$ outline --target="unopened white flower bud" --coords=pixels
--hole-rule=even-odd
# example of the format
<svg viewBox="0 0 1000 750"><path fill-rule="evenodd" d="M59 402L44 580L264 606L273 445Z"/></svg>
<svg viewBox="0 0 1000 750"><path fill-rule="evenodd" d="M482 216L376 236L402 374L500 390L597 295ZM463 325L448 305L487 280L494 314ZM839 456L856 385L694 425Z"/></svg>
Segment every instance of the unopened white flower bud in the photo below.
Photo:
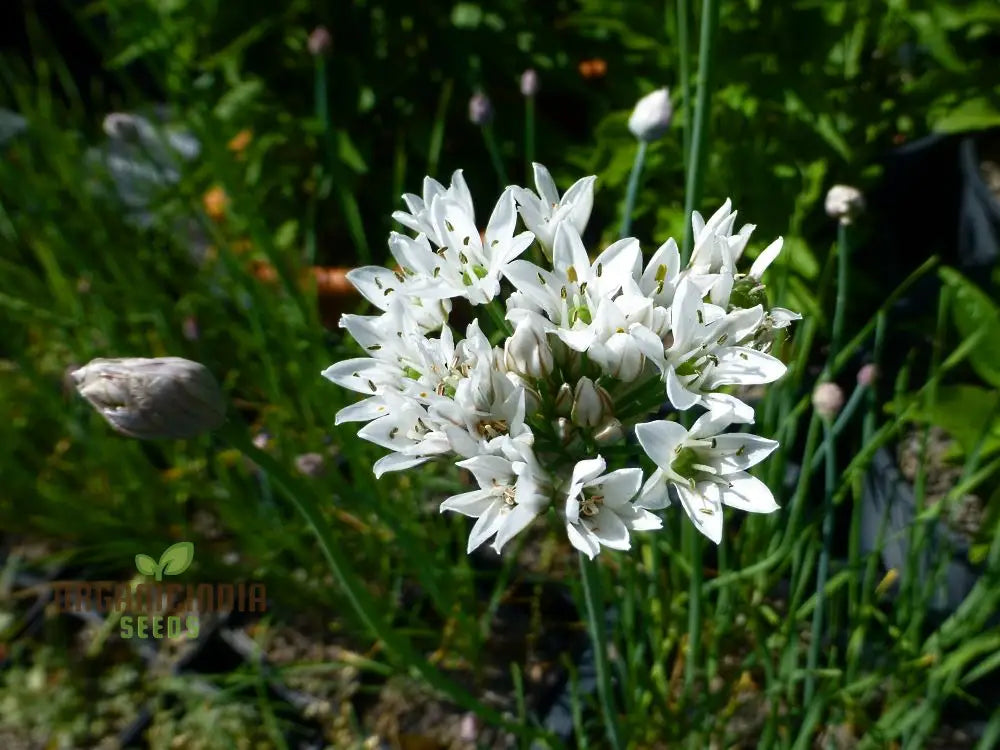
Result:
<svg viewBox="0 0 1000 750"><path fill-rule="evenodd" d="M595 427L612 415L612 399L605 389L596 385L589 377L582 377L577 383L574 393L574 398L571 410L571 419L574 424L586 427Z"/></svg>
<svg viewBox="0 0 1000 750"><path fill-rule="evenodd" d="M864 210L865 204L863 194L855 187L843 185L835 185L828 191L825 201L825 210L830 217L838 220L841 224L848 225Z"/></svg>
<svg viewBox="0 0 1000 750"><path fill-rule="evenodd" d="M307 41L307 47L311 55L316 56L327 55L332 49L333 41L332 36L327 28L323 26L317 26L310 34Z"/></svg>
<svg viewBox="0 0 1000 750"><path fill-rule="evenodd" d="M545 333L525 318L518 323L513 334L506 341L504 347L505 365L508 370L533 378L545 378L552 372L554 365L553 355Z"/></svg>
<svg viewBox="0 0 1000 750"><path fill-rule="evenodd" d="M534 69L527 69L522 74L520 81L520 90L523 96L528 97L534 97L537 93L539 89L539 77L537 73Z"/></svg>
<svg viewBox="0 0 1000 750"><path fill-rule="evenodd" d="M669 128L673 113L668 89L664 87L645 96L638 101L628 121L628 127L631 133L639 140L649 142L657 139L663 136Z"/></svg>
<svg viewBox="0 0 1000 750"><path fill-rule="evenodd" d="M484 126L492 122L494 113L491 101L483 92L476 92L470 99L468 108L470 121L474 124L480 126Z"/></svg>
<svg viewBox="0 0 1000 750"><path fill-rule="evenodd" d="M609 371L613 377L626 382L634 381L643 371L645 360L635 340L627 334L619 333L610 337L606 345L610 355L611 367Z"/></svg>
<svg viewBox="0 0 1000 750"><path fill-rule="evenodd" d="M567 383L563 383L558 390L555 401L555 409L556 413L562 416L570 416L573 400L573 388Z"/></svg>
<svg viewBox="0 0 1000 750"><path fill-rule="evenodd" d="M615 443L622 439L624 434L621 422L615 418L611 418L594 431L593 438L597 443L602 445Z"/></svg>
<svg viewBox="0 0 1000 750"><path fill-rule="evenodd" d="M649 328L658 336L662 339L666 335L670 332L670 318L669 311L665 308L658 305L653 308L651 312Z"/></svg>
<svg viewBox="0 0 1000 750"><path fill-rule="evenodd" d="M839 413L844 403L844 395L841 389L836 383L828 382L817 384L812 395L812 402L815 410L819 415L825 419L831 419Z"/></svg>
<svg viewBox="0 0 1000 750"><path fill-rule="evenodd" d="M217 382L208 369L199 363L176 357L154 358L96 359L71 374L78 392L92 404L116 430L131 437L145 439L168 438L187 438L220 427L225 419L225 401Z"/></svg>

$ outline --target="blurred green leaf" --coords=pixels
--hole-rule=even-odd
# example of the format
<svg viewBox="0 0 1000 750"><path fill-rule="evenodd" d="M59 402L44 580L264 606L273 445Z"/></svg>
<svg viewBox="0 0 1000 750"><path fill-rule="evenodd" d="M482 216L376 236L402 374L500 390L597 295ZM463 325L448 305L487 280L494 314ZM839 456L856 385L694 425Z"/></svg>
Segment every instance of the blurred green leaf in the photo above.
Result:
<svg viewBox="0 0 1000 750"><path fill-rule="evenodd" d="M1000 387L1000 337L1000 307L984 292L980 288L953 269L943 267L939 272L942 281L954 290L953 320L962 338L967 338L982 329L986 331L983 335L983 344L972 351L969 360L976 373L993 386Z"/></svg>
<svg viewBox="0 0 1000 750"><path fill-rule="evenodd" d="M932 123L934 130L945 133L977 131L1000 126L1000 105L996 100L992 100L985 97L977 97L970 99L964 100L945 114L941 116Z"/></svg>

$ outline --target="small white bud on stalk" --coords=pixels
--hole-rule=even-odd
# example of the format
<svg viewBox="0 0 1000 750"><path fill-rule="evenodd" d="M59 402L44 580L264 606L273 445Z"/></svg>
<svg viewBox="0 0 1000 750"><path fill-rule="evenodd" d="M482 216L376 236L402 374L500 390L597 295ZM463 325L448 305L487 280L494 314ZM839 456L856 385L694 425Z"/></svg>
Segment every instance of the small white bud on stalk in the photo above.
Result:
<svg viewBox="0 0 1000 750"><path fill-rule="evenodd" d="M824 419L832 419L839 413L844 404L844 395L842 389L835 383L829 382L825 382L817 385L812 394L812 403L817 413Z"/></svg>
<svg viewBox="0 0 1000 750"><path fill-rule="evenodd" d="M528 97L533 97L537 94L540 85L539 81L539 77L537 73L534 69L527 69L522 74L520 81L520 89L523 96Z"/></svg>
<svg viewBox="0 0 1000 750"><path fill-rule="evenodd" d="M506 341L504 347L505 364L507 369L522 375L534 378L545 378L553 371L554 363L552 352L547 342L547 334L524 318L516 327L514 332Z"/></svg>
<svg viewBox="0 0 1000 750"><path fill-rule="evenodd" d="M664 87L653 92L641 98L636 105L628 121L628 127L631 133L641 141L650 142L663 136L669 128L673 112L668 89Z"/></svg>
<svg viewBox="0 0 1000 750"><path fill-rule="evenodd" d="M307 41L307 47L310 54L317 57L328 54L332 49L333 42L332 35L326 27L322 26L317 26L310 34Z"/></svg>
<svg viewBox="0 0 1000 750"><path fill-rule="evenodd" d="M571 413L571 422L584 427L595 427L599 425L612 415L613 403L611 397L604 388L595 385L589 377L582 377L576 385Z"/></svg>
<svg viewBox="0 0 1000 750"><path fill-rule="evenodd" d="M830 217L836 219L843 225L849 225L864 210L865 204L863 194L855 187L843 185L835 185L828 191L825 201L825 210Z"/></svg>
<svg viewBox="0 0 1000 750"><path fill-rule="evenodd" d="M483 92L476 92L470 99L468 108L470 121L475 125L484 126L492 122L494 115L493 107L490 99Z"/></svg>
<svg viewBox="0 0 1000 750"><path fill-rule="evenodd" d="M157 358L96 359L71 374L78 390L116 430L128 436L143 439L176 439L193 437L221 426L225 420L225 400L217 382L208 369L199 363L177 357Z"/></svg>

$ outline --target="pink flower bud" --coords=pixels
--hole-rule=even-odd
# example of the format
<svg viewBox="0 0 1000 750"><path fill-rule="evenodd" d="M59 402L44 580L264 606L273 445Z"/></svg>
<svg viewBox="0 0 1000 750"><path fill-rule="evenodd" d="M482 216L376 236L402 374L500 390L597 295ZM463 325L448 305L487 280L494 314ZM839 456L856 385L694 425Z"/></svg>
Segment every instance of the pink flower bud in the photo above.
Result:
<svg viewBox="0 0 1000 750"><path fill-rule="evenodd" d="M812 395L812 401L815 411L826 420L835 417L843 407L844 401L843 391L836 383L828 382L817 384Z"/></svg>
<svg viewBox="0 0 1000 750"><path fill-rule="evenodd" d="M492 105L490 100L483 92L477 92L470 98L469 105L469 118L472 123L479 126L483 126L488 124L492 121L494 114Z"/></svg>
<svg viewBox="0 0 1000 750"><path fill-rule="evenodd" d="M333 40L332 36L326 27L322 26L317 26L310 34L307 43L307 47L311 55L316 57L328 54L332 49Z"/></svg>
<svg viewBox="0 0 1000 750"><path fill-rule="evenodd" d="M878 367L873 363L868 363L860 368L857 375L857 381L859 385L867 387L872 387L879 376Z"/></svg>

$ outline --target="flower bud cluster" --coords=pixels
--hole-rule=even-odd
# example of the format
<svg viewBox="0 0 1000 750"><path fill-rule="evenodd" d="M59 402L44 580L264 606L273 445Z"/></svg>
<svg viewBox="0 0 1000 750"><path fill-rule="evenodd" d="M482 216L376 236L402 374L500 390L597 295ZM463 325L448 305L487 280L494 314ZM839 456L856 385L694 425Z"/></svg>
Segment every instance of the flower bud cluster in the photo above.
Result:
<svg viewBox="0 0 1000 750"><path fill-rule="evenodd" d="M746 274L736 270L754 227L734 231L736 216L728 201L708 219L692 214L695 243L691 259L682 269L677 243L668 239L645 261L638 239L621 239L591 257L581 239L593 206L594 176L581 179L561 194L547 169L534 165L535 190L513 186L504 190L480 234L471 197L460 170L447 187L427 177L421 195L407 194L394 218L414 234L391 233L388 244L397 270L372 266L352 270L348 277L376 310L374 315L345 315L341 322L366 355L332 364L323 374L335 383L365 396L337 413L336 422L366 422L358 435L390 451L373 465L376 476L446 457L471 472L479 488L447 498L440 507L476 519L469 536L469 552L489 541L497 552L537 516L553 508L564 524L570 543L592 557L602 548L629 549L631 532L661 528L662 520L653 512L668 506L673 493L697 528L717 543L722 537L722 505L766 513L777 508L770 490L746 471L778 447L775 442L727 428L754 422L753 409L728 392L730 386L767 384L782 376L786 366L769 352L777 332L801 316L769 304L762 277L781 249L780 238L759 253ZM609 468L605 455L628 453L627 433L633 432L656 468L644 481L641 468ZM452 300L462 299L484 313L458 333L449 324ZM666 402L677 412L695 408L701 413L691 428L653 417Z"/></svg>

